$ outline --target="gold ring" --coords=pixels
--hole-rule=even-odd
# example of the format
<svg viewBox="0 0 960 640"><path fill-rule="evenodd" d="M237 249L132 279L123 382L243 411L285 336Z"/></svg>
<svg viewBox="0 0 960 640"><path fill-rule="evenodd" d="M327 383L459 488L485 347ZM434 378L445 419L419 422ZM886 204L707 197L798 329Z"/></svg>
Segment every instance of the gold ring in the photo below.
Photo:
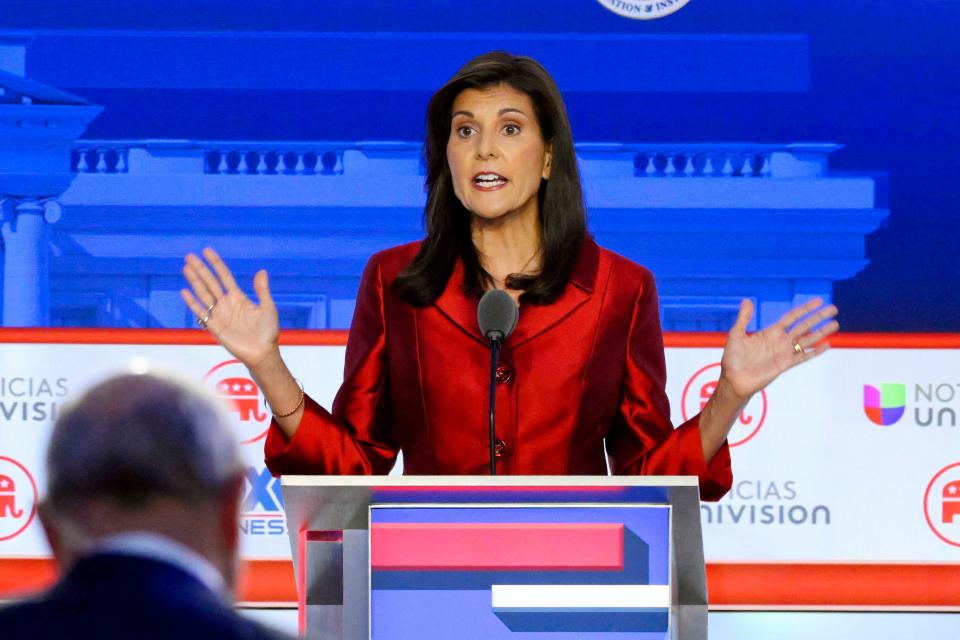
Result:
<svg viewBox="0 0 960 640"><path fill-rule="evenodd" d="M209 319L209 316L217 304L217 301L214 301L207 309L206 311L207 315L207 319Z"/></svg>
<svg viewBox="0 0 960 640"><path fill-rule="evenodd" d="M798 354L803 355L804 351L803 347L798 343L800 342L795 342L794 345L794 349L796 354Z"/></svg>

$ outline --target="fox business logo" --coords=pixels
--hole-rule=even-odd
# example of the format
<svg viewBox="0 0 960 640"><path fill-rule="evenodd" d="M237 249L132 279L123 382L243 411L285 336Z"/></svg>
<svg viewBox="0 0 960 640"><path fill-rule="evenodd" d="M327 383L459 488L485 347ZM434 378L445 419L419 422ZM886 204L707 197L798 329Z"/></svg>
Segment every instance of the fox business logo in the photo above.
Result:
<svg viewBox="0 0 960 640"><path fill-rule="evenodd" d="M249 377L249 373L239 360L234 359L222 362L211 368L203 378L204 383L212 387L216 394L225 401L233 416L231 424L239 441L243 444L250 444L258 441L266 436L269 426L271 415L264 407L262 393L254 381Z"/></svg>
<svg viewBox="0 0 960 640"><path fill-rule="evenodd" d="M287 530L284 512L280 478L273 477L268 468L259 469L249 465L246 469L245 487L246 491L242 504L239 528L244 535L255 536L287 535Z"/></svg>
<svg viewBox="0 0 960 640"><path fill-rule="evenodd" d="M605 8L623 17L641 20L649 20L661 18L671 14L684 7L691 0L597 0Z"/></svg>
<svg viewBox="0 0 960 640"><path fill-rule="evenodd" d="M721 363L713 363L698 370L688 381L683 390L681 401L682 420L686 421L703 410L716 388L719 380ZM762 427L766 419L768 404L766 392L762 391L753 396L737 418L728 437L729 447L741 446L755 437Z"/></svg>
<svg viewBox="0 0 960 640"><path fill-rule="evenodd" d="M875 386L868 384L863 385L863 409L866 416L873 424L883 427L893 426L906 416L912 417L912 425L924 428L931 427L957 427L957 414L960 409L960 383L915 383L909 386L901 383L885 383ZM908 404L912 411L908 413Z"/></svg>

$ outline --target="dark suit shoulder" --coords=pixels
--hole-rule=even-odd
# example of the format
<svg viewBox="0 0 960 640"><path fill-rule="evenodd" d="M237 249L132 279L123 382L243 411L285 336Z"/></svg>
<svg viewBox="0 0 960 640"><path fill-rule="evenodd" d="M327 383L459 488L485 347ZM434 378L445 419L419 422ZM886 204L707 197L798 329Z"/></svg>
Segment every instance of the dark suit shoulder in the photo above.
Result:
<svg viewBox="0 0 960 640"><path fill-rule="evenodd" d="M41 640L54 637L52 633L47 633L42 629L38 629L45 621L49 621L57 613L54 608L49 607L45 600L39 598L0 606L0 629L5 640Z"/></svg>
<svg viewBox="0 0 960 640"><path fill-rule="evenodd" d="M79 561L47 594L0 609L0 629L5 640L60 638L96 638L106 640L118 638L197 640L209 638L222 638L226 640L279 640L283 636L239 615L231 606L191 575L167 563L136 557L104 554Z"/></svg>

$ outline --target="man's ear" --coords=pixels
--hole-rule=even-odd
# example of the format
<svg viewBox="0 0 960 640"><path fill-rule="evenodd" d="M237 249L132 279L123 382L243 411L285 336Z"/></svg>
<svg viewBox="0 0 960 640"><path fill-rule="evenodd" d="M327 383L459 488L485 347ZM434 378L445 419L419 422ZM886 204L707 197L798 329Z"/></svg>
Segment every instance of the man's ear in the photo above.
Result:
<svg viewBox="0 0 960 640"><path fill-rule="evenodd" d="M551 172L552 164L552 143L548 143L546 146L544 158L544 164L542 174L542 179L549 180Z"/></svg>

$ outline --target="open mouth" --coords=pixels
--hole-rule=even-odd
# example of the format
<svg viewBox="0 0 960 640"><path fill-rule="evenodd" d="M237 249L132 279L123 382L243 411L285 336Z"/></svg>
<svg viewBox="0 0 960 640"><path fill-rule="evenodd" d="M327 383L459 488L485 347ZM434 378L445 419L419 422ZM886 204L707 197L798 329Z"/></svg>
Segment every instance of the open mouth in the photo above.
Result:
<svg viewBox="0 0 960 640"><path fill-rule="evenodd" d="M484 189L491 189L500 187L506 184L509 180L498 174L490 172L486 172L475 175L472 182L478 187Z"/></svg>

